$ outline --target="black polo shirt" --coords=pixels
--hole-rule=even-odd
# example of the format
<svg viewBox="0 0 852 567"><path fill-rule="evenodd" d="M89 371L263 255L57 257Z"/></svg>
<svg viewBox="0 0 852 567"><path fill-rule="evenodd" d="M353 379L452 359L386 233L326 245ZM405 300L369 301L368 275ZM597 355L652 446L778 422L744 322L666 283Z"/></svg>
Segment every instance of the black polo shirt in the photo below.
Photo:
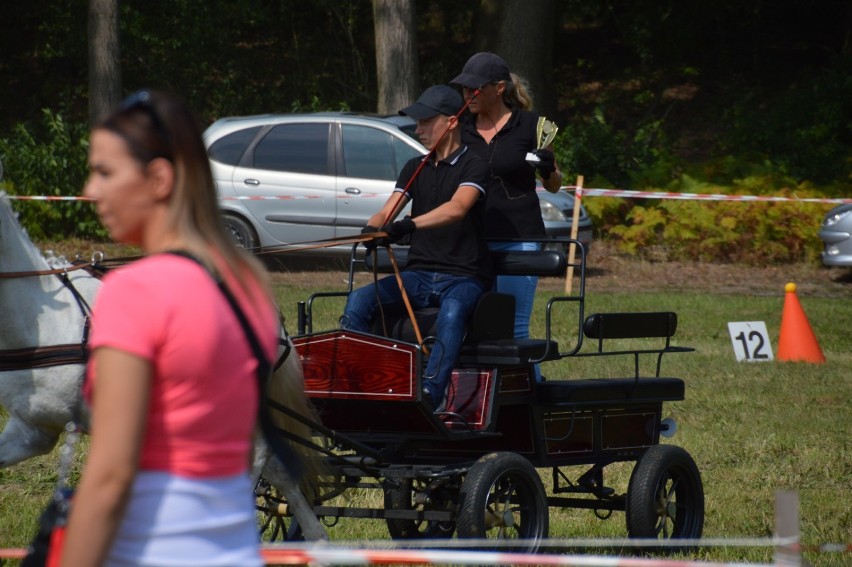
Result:
<svg viewBox="0 0 852 567"><path fill-rule="evenodd" d="M476 129L476 115L468 112L462 119L462 142L489 163L489 176L485 217L487 238L540 237L546 235L536 188L535 170L526 160L526 153L536 149L537 140L536 128L539 114L514 108L508 121L488 144Z"/></svg>
<svg viewBox="0 0 852 567"><path fill-rule="evenodd" d="M489 280L494 277L484 231L484 209L486 193L485 183L488 175L487 163L462 146L444 160L436 161L432 158L424 166L409 188L408 195L412 202L411 216L415 218L430 211L451 200L460 185L470 185L481 191L481 197L460 222L441 227L417 230L412 234L406 269L432 271L465 276L474 276ZM404 189L424 158L417 157L409 161L404 167L397 183L397 192Z"/></svg>

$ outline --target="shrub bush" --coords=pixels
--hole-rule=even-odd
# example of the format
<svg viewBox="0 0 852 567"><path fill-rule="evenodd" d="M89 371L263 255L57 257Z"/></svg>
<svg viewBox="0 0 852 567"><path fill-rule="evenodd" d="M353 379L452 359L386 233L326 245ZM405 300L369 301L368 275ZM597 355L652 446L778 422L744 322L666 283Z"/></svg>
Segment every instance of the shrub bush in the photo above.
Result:
<svg viewBox="0 0 852 567"><path fill-rule="evenodd" d="M586 200L586 207L596 220L598 228L624 252L641 256L661 253L668 259L742 263L754 265L765 265L801 261L816 261L822 246L816 234L822 216L832 205L815 203L672 200L642 200L630 202L626 199L596 198ZM768 175L749 177L735 181L731 187L714 185L685 177L661 190L689 193L742 195L770 195L797 198L822 197L821 193L808 183L795 184L791 179Z"/></svg>
<svg viewBox="0 0 852 567"><path fill-rule="evenodd" d="M66 122L60 114L43 109L43 123L39 127L29 128L23 124L17 124L11 137L0 139L0 158L4 163L5 177L2 186L7 193L15 195L31 195L63 196L80 195L87 176L88 129L87 124ZM23 201L17 208L22 225L33 239L58 239L76 237L91 239L107 237L105 231L101 228L91 203L83 201Z"/></svg>

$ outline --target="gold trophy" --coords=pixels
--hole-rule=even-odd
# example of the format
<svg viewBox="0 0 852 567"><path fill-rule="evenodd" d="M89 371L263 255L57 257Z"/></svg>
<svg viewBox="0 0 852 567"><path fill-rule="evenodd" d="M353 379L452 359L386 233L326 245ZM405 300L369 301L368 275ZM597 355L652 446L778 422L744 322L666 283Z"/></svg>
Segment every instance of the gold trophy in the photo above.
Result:
<svg viewBox="0 0 852 567"><path fill-rule="evenodd" d="M542 116L538 120L536 128L537 150L546 148L551 145L558 131L556 124ZM533 151L526 154L526 161L532 165L536 165L540 160Z"/></svg>

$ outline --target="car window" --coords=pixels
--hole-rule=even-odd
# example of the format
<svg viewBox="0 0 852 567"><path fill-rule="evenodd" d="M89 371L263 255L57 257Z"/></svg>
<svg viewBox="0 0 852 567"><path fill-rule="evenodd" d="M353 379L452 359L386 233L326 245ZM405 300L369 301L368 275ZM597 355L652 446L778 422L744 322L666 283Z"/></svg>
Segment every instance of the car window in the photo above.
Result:
<svg viewBox="0 0 852 567"><path fill-rule="evenodd" d="M396 180L398 171L394 154L394 137L379 129L357 125L344 124L342 130L342 141L345 176L354 177L385 180Z"/></svg>
<svg viewBox="0 0 852 567"><path fill-rule="evenodd" d="M423 152L396 138L394 138L394 153L396 162L397 172L395 177L397 177L405 164L414 157L423 155Z"/></svg>
<svg viewBox="0 0 852 567"><path fill-rule="evenodd" d="M316 123L280 124L270 130L257 145L254 151L253 167L261 169L323 175L328 174L328 147L329 125Z"/></svg>
<svg viewBox="0 0 852 567"><path fill-rule="evenodd" d="M239 130L227 135L213 143L208 150L208 156L212 159L219 162L230 165L237 165L249 145L261 128L260 126Z"/></svg>

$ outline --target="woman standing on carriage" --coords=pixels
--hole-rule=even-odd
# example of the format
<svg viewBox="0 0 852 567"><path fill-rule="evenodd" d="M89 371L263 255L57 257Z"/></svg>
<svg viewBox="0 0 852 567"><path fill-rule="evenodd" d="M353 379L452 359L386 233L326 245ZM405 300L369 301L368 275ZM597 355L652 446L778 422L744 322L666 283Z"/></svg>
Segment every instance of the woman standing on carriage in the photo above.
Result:
<svg viewBox="0 0 852 567"><path fill-rule="evenodd" d="M72 508L62 564L67 567L106 565L261 565L249 472L259 396L255 372L257 364L240 323L210 273L217 274L232 292L271 361L276 353L279 324L265 272L258 262L240 253L221 228L215 191L202 136L188 108L171 94L143 91L131 96L92 129L89 159L90 174L83 193L94 200L101 220L114 240L140 246L146 257L107 274L94 309L86 394L92 409L90 450Z"/></svg>
<svg viewBox="0 0 852 567"><path fill-rule="evenodd" d="M545 189L555 194L561 187L562 175L556 164L552 147L538 148L537 124L540 116L532 110L532 101L524 80L510 71L507 62L495 53L479 52L470 57L459 74L450 82L462 87L465 100L469 100L468 112L460 121L462 142L488 162L490 171L485 212L485 228L490 250L537 250L541 245L534 240L546 236L536 189L536 172L541 179ZM496 277L494 290L515 296L516 305L514 337L521 339L529 338L529 325L537 284L536 276L503 276ZM534 152L539 160L534 167L525 160L529 152ZM536 380L541 378L536 364Z"/></svg>

